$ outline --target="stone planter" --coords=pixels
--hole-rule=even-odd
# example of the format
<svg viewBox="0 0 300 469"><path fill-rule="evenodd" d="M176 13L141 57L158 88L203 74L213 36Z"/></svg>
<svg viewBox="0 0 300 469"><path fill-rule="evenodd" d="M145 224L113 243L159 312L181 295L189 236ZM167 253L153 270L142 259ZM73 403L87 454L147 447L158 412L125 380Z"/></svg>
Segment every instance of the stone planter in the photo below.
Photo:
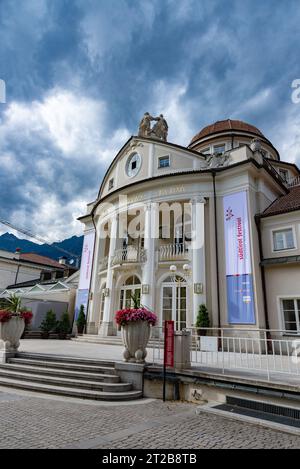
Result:
<svg viewBox="0 0 300 469"><path fill-rule="evenodd" d="M144 363L147 353L146 349L150 336L151 332L150 325L147 321L138 321L134 322L131 322L124 326L123 325L121 330L123 342L125 347L125 351L123 353L124 360L128 362Z"/></svg>
<svg viewBox="0 0 300 469"><path fill-rule="evenodd" d="M25 328L25 319L18 317L13 317L6 322L0 322L0 351L11 353L16 353L20 344L20 339L22 335Z"/></svg>

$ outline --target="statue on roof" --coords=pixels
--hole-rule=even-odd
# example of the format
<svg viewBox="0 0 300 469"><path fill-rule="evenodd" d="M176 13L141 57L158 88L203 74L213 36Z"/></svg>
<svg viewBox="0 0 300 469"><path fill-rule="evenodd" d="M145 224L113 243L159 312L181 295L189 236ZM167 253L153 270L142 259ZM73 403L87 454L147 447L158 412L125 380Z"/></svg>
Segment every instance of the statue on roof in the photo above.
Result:
<svg viewBox="0 0 300 469"><path fill-rule="evenodd" d="M151 131L151 121L156 120L157 119L153 117L148 113L150 112L145 112L143 117L140 122L138 136L145 137L150 137Z"/></svg>
<svg viewBox="0 0 300 469"><path fill-rule="evenodd" d="M139 127L138 136L143 137L153 138L164 141L167 141L168 129L168 125L162 114L158 117L154 117L149 114L149 112L146 112L140 122ZM156 121L156 123L151 129L151 121Z"/></svg>
<svg viewBox="0 0 300 469"><path fill-rule="evenodd" d="M167 141L168 129L168 125L165 119L164 118L163 114L159 114L161 115L157 118L157 121L155 125L153 126L152 131L155 137L163 141Z"/></svg>

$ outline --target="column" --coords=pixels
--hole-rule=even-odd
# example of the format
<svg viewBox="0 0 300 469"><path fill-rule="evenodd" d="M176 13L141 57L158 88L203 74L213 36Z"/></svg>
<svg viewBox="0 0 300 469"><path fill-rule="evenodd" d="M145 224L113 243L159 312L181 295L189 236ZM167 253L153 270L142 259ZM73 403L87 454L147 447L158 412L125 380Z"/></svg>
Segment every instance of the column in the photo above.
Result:
<svg viewBox="0 0 300 469"><path fill-rule="evenodd" d="M199 308L202 303L206 304L205 263L205 221L204 214L205 198L201 197L196 197L192 199L192 252L192 272L193 286L192 284L193 292L193 310L194 314L193 321L195 323Z"/></svg>
<svg viewBox="0 0 300 469"><path fill-rule="evenodd" d="M155 304L155 297L156 293L155 284L155 271L156 255L155 251L156 239L158 235L158 203L147 203L145 209L145 223L144 246L146 253L146 261L143 266L142 279L142 287L141 304L147 307L151 310L154 310Z"/></svg>
<svg viewBox="0 0 300 469"><path fill-rule="evenodd" d="M113 329L113 324L111 316L111 312L113 297L113 291L114 271L112 268L112 260L115 252L117 236L118 216L115 212L112 218L111 224L110 237L110 241L107 272L106 285L107 296L105 296L103 316L103 321L100 327L99 331L99 335L103 337L105 336L112 335Z"/></svg>

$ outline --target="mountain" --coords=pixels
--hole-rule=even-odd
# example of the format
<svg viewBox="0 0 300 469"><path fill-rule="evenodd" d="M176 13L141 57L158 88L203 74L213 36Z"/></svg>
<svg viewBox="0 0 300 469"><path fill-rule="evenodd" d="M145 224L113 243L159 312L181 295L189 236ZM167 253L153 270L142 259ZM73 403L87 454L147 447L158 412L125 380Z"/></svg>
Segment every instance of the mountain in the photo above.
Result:
<svg viewBox="0 0 300 469"><path fill-rule="evenodd" d="M53 259L57 261L59 257L64 256L71 260L72 256L65 253L56 248L60 248L65 250L75 255L80 256L81 254L83 242L83 236L73 236L60 242L55 242L50 245L44 244L41 245L30 241L25 239L21 239L10 233L6 233L0 236L0 249L12 252L15 252L16 248L20 248L23 253L27 252L36 253Z"/></svg>

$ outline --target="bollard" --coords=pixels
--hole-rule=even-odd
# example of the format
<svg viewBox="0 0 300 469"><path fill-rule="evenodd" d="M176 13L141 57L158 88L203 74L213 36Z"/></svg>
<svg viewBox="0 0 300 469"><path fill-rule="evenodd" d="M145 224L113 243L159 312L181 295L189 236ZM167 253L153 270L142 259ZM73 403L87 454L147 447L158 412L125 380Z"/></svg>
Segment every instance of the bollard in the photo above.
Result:
<svg viewBox="0 0 300 469"><path fill-rule="evenodd" d="M191 332L186 330L176 331L174 337L174 342L175 340L174 347L174 369L185 369L191 367L191 354L190 356L191 348Z"/></svg>

